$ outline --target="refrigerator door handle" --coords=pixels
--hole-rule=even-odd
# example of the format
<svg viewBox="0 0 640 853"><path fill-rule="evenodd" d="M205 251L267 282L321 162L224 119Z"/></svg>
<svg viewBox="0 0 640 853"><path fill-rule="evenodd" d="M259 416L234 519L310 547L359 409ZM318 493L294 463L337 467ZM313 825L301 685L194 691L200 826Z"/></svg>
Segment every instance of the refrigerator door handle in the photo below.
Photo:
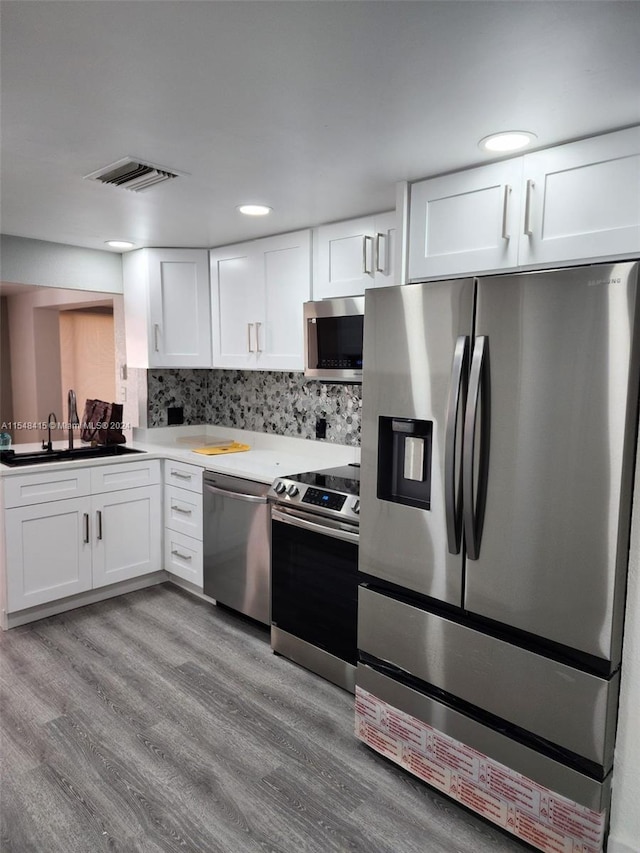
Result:
<svg viewBox="0 0 640 853"><path fill-rule="evenodd" d="M475 341L470 372L468 401L465 413L463 441L463 458L462 469L464 530L467 555L470 560L477 560L479 556L486 498L489 455L489 434L490 412L489 379L489 339L485 336L478 336ZM477 466L477 491L475 486L476 464L475 445L479 435L479 450ZM478 430L479 406L480 408L480 422Z"/></svg>
<svg viewBox="0 0 640 853"><path fill-rule="evenodd" d="M462 415L464 419L468 379L469 347L469 336L459 336L456 342L452 364L450 387L445 426L444 479L445 508L448 550L452 554L460 554L462 535L462 490L461 473L456 482L456 460L458 445L458 425L460 413L460 406L462 402Z"/></svg>

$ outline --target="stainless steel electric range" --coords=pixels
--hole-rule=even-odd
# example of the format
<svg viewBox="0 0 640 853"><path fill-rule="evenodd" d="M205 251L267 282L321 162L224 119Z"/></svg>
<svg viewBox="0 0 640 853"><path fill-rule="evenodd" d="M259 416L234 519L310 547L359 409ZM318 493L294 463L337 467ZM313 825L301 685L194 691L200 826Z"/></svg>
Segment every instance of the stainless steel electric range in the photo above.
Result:
<svg viewBox="0 0 640 853"><path fill-rule="evenodd" d="M274 482L269 494L272 501L271 598L272 615L271 642L273 650L349 691L354 692L357 645L358 549L359 525L359 465L346 466L280 478Z"/></svg>

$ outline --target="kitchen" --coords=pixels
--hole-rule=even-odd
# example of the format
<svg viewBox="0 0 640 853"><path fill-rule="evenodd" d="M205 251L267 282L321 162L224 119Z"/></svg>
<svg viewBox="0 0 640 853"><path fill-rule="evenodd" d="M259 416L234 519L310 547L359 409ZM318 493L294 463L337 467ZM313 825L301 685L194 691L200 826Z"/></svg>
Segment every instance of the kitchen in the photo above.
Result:
<svg viewBox="0 0 640 853"><path fill-rule="evenodd" d="M219 116L230 116L237 122L250 106L253 132L229 131L226 122L212 123L206 109L187 114L179 83L199 80L210 34L205 17L207 4L199 4L189 25L186 20L179 26L171 17L171 3L142 21L135 4L125 4L120 26L109 18L107 4L83 4L71 14L66 4L53 4L51 13L36 3L32 12L5 5L3 29L7 42L3 53L11 59L11 41L15 39L17 79L7 80L4 101L5 136L24 128L25 134L16 142L26 161L17 156L3 182L3 232L2 280L27 284L52 284L121 293L113 265L121 256L104 251L104 240L114 237L137 239L136 246L219 247L355 217L403 206L397 183L480 165L487 159L476 148L479 139L496 129L496 123L538 132L538 149L638 123L637 72L631 45L638 28L633 4L589 4L588 10L575 4L545 4L545 12L534 12L534 4L465 4L464 15L480 17L454 29L455 4L287 4L286 16L280 4L257 4L270 7L273 17L265 19L253 4L216 4L220 34L234 24L238 6L247 7L255 17L245 23L256 38L256 20L264 26L255 64L265 63L280 80L287 63L307 69L310 89L290 89L290 103L271 115L266 107L273 106L259 86L255 90L255 102L245 102L247 87L215 104ZM47 196L32 189L39 203L28 209L22 198L37 169L42 170L48 155L40 154L36 126L48 124L51 141L64 148L68 175L84 176L124 155L136 154L190 173L138 196L80 181L73 185L67 207L48 207ZM636 687L633 634L627 633L623 668L621 717L615 775L625 783L615 784L610 849L619 841L619 850L633 849L633 840L638 834L634 806L634 750L632 709ZM220 151L228 135L239 149L249 137L264 151L271 145L272 163L281 163L277 151L286 152L289 179L260 184L257 200L253 165L261 160L243 149L236 159L230 149L224 175L197 169L203 150L184 164L179 148L187 136ZM358 413L360 389L343 396L342 388L328 394L319 406L304 397L304 387L296 383L263 387L258 409L271 393L302 398L295 434L315 437L316 420L325 412L329 439L348 448L351 434L345 417L339 437L334 413L346 411L349 401ZM248 199L274 203L271 218L242 225L231 206L214 215L210 209L228 174L233 175L238 202ZM161 31L173 51L199 58L183 77L161 65L159 77L153 77L153 36L158 39ZM117 51L111 63L90 37L90 32L106 32L109 25L116 26L117 41L145 80L119 75ZM480 78L498 80L509 89L504 92L505 103L514 104L503 116L482 115L486 100L471 113ZM112 88L77 85L77 63L100 55L111 76ZM520 43L510 69L522 62L528 73L507 80L496 57L511 44L506 34L519 31L529 34L530 43ZM331 110L337 80L348 80L348 95L358 90L364 120L353 137L345 101L339 100ZM316 163L331 138L347 127L341 143L345 157L317 169L321 175L311 188L310 162ZM214 415L219 418L233 385L250 384L260 372L241 368L229 383L211 389L219 402ZM135 410L129 419L143 427L164 427L167 404L182 402L170 391L156 411L145 404L140 408L151 422L141 423ZM446 30L450 45L457 44L478 76L455 73L448 57L452 50L440 49L437 41ZM76 99L94 101L102 112L101 132L81 126ZM446 124L432 121L444 98L467 97L466 121L448 113ZM142 394L158 401L166 376L159 377L151 367ZM269 50L277 28L284 28L290 55L281 67L278 52ZM428 53L437 66L436 85L426 92L423 84L428 69L418 65ZM139 97L123 109L129 78L153 96L144 101ZM533 69L538 83L528 105L518 100L518 85L526 86ZM440 158L432 163L420 149L433 136L439 137ZM166 103L182 126L182 139L169 133ZM444 141L445 130L467 139L469 147L454 155L455 141ZM240 393L235 420L225 425L236 427L251 405ZM219 61L234 69L236 56L221 42ZM89 233L81 235L83 222L92 203L98 208ZM21 38L38 42L39 61L32 60ZM629 601L638 593L632 553ZM550 56L563 56L564 63L554 74L548 67ZM371 129L370 118L383 103L386 116ZM237 69L238 81L258 80L260 75ZM141 60L143 34L149 41L148 65ZM59 68L56 63L64 55L77 56L76 62ZM195 390L201 377L196 366L187 383ZM47 74L58 83L54 98L45 84ZM398 52L412 60L397 73ZM310 126L310 140L299 137L301 123ZM200 89L205 105L213 74ZM122 115L127 117L125 136L119 137ZM100 139L100 149L92 151L90 139ZM34 114L28 122L24 115L27 104ZM367 159L376 157L374 177ZM383 90L382 71L391 74ZM548 98L557 98L553 111L548 108ZM241 424L250 430L259 428L246 420ZM331 192L322 186L331 174ZM361 186L369 188L366 197L358 195ZM133 24L143 28L134 39ZM328 65L324 65L321 44L326 52ZM267 136L256 140L258 128ZM577 257L587 260L593 256L586 253ZM154 208L153 192L160 194ZM421 49L428 39L430 51Z"/></svg>

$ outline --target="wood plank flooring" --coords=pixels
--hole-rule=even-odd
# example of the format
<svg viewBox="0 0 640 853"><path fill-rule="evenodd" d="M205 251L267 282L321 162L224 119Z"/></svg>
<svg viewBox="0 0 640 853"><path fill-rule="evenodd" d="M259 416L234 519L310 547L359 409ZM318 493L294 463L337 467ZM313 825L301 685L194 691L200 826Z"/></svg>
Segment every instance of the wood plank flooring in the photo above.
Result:
<svg viewBox="0 0 640 853"><path fill-rule="evenodd" d="M2 753L0 850L4 853L256 853L502 853L531 850L442 797L358 742L353 735L353 696L271 652L267 631L193 597L168 583L16 628L0 636L0 728Z"/></svg>

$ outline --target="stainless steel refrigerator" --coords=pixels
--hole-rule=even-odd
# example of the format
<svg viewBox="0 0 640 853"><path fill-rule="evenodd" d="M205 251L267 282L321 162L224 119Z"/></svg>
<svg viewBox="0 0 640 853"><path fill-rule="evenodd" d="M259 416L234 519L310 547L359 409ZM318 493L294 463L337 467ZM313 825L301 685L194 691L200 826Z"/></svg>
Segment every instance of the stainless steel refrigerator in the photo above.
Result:
<svg viewBox="0 0 640 853"><path fill-rule="evenodd" d="M363 576L359 592L356 732L374 749L540 849L560 849L563 833L582 850L599 850L605 837L615 737L640 381L640 313L637 262L626 262L538 272L500 275L367 290L365 306L360 548L359 569Z"/></svg>

